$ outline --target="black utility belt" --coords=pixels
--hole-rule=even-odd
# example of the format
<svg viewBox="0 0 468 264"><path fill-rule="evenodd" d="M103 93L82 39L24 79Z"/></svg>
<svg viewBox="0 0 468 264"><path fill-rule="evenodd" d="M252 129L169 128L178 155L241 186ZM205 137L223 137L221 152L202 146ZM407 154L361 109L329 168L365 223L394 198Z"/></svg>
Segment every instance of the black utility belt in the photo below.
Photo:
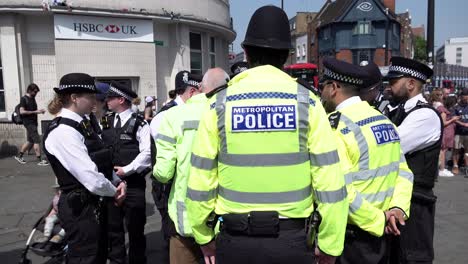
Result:
<svg viewBox="0 0 468 264"><path fill-rule="evenodd" d="M222 215L221 227L221 231L225 231L233 235L262 236L277 236L281 230L292 230L305 229L306 225L306 218L286 219L280 219L278 213L274 211L255 211L250 213L240 214L230 214Z"/></svg>

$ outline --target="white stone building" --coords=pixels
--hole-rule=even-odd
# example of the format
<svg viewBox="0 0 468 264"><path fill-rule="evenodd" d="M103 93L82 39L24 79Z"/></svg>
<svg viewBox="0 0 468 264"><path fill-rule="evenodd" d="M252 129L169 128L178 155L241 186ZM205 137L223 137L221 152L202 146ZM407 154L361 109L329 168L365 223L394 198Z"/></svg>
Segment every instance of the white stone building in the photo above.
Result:
<svg viewBox="0 0 468 264"><path fill-rule="evenodd" d="M195 73L203 73L211 67L218 66L228 70L228 47L236 35L232 28L229 0L204 0L200 1L184 0L171 1L137 0L116 1L112 0L68 0L69 6L53 5L51 0L0 0L0 134L10 136L0 136L0 144L8 146L23 143L24 135L17 135L11 131L22 131L20 127L9 123L10 116L29 83L34 82L42 89L36 99L39 107L44 108L54 95L52 88L57 85L61 76L71 72L84 72L102 81L114 80L127 83L143 98L149 95L156 96L160 104L165 101L169 90L174 89L174 77L179 70L189 70ZM40 115L41 120L51 120L51 115Z"/></svg>

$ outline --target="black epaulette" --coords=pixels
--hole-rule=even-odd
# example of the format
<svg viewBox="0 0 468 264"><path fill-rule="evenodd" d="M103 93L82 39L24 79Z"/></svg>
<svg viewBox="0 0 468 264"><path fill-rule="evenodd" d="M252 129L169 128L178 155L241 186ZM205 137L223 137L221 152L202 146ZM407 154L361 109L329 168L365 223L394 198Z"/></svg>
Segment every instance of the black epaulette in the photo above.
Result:
<svg viewBox="0 0 468 264"><path fill-rule="evenodd" d="M227 89L230 86L227 84L223 84L225 85L222 85L218 87L206 94L206 97L209 98L213 97L216 94L223 90Z"/></svg>
<svg viewBox="0 0 468 264"><path fill-rule="evenodd" d="M299 84L303 86L308 90L315 94L316 96L320 96L320 94L318 90L314 87L309 84L309 83L304 80L300 78L298 78L297 77L296 82Z"/></svg>
<svg viewBox="0 0 468 264"><path fill-rule="evenodd" d="M337 112L330 114L328 118L329 120L330 125L333 129L337 129L340 120L341 114L338 110Z"/></svg>
<svg viewBox="0 0 468 264"><path fill-rule="evenodd" d="M143 115L140 113L134 113L133 112L132 117L135 119L138 126L143 126L147 124L148 124L145 120Z"/></svg>
<svg viewBox="0 0 468 264"><path fill-rule="evenodd" d="M102 127L102 129L107 129L111 128L111 124L113 121L113 120L115 113L111 112L109 112L101 118L100 123Z"/></svg>
<svg viewBox="0 0 468 264"><path fill-rule="evenodd" d="M175 106L177 106L177 102L176 104L175 100L172 100L170 101L166 104L158 111L156 115L169 109Z"/></svg>

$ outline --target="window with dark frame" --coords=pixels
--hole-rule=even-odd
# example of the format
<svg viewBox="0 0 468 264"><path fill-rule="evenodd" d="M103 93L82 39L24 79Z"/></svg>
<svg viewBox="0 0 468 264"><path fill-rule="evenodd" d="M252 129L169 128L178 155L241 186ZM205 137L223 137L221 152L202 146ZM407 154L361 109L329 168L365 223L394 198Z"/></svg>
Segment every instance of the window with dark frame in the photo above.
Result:
<svg viewBox="0 0 468 264"><path fill-rule="evenodd" d="M202 73L202 67L203 63L202 58L202 41L201 34L197 33L190 32L190 61L191 73L193 74L197 74L201 75Z"/></svg>
<svg viewBox="0 0 468 264"><path fill-rule="evenodd" d="M371 34L373 33L371 21L359 21L356 25L353 30L353 34L356 35L362 35Z"/></svg>
<svg viewBox="0 0 468 264"><path fill-rule="evenodd" d="M215 68L216 66L216 41L215 37L210 37L209 53L210 59L210 68Z"/></svg>
<svg viewBox="0 0 468 264"><path fill-rule="evenodd" d="M3 77L3 67L1 55L1 51L0 53L0 112L5 112L6 108L5 107L5 93Z"/></svg>

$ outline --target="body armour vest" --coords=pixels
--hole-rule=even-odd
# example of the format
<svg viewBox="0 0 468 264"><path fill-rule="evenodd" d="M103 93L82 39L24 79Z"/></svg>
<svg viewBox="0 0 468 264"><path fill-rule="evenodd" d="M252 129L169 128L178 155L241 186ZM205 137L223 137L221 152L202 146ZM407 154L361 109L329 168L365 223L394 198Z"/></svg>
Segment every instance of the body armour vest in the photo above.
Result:
<svg viewBox="0 0 468 264"><path fill-rule="evenodd" d="M50 124L44 136L43 142L45 142L50 132L62 124L67 125L75 129L83 135L84 139L84 143L88 151L88 153L92 161L97 165L98 171L104 175L108 180L112 181L112 174L113 166L111 160L111 153L108 148L106 148L104 143L92 127L89 120L84 120L80 123L77 122L71 119L61 117L57 117ZM44 151L57 178L61 191L68 192L77 189L86 189L69 171L65 169L58 159L47 151L44 143Z"/></svg>
<svg viewBox="0 0 468 264"><path fill-rule="evenodd" d="M102 132L101 136L105 144L112 152L112 162L114 166L125 166L129 164L137 157L140 152L139 147L139 143L136 137L137 132L139 127L145 124L143 117L133 113L130 119L119 129L114 127L114 121L115 115L113 112L112 114L105 116L101 119ZM130 187L135 184L144 186L145 184L144 175L149 171L146 170L139 174L143 177L134 177L136 173L128 176L125 179Z"/></svg>
<svg viewBox="0 0 468 264"><path fill-rule="evenodd" d="M436 113L440 120L441 132L439 140L435 143L423 149L408 153L405 156L408 165L414 175L414 189L432 189L434 186L435 180L438 174L438 164L441 145L443 138L443 123L438 112L428 104L423 102L418 102L416 106L407 113L398 113L394 115L392 121L396 126L400 126L406 117L411 113L419 109L426 108L433 110Z"/></svg>

